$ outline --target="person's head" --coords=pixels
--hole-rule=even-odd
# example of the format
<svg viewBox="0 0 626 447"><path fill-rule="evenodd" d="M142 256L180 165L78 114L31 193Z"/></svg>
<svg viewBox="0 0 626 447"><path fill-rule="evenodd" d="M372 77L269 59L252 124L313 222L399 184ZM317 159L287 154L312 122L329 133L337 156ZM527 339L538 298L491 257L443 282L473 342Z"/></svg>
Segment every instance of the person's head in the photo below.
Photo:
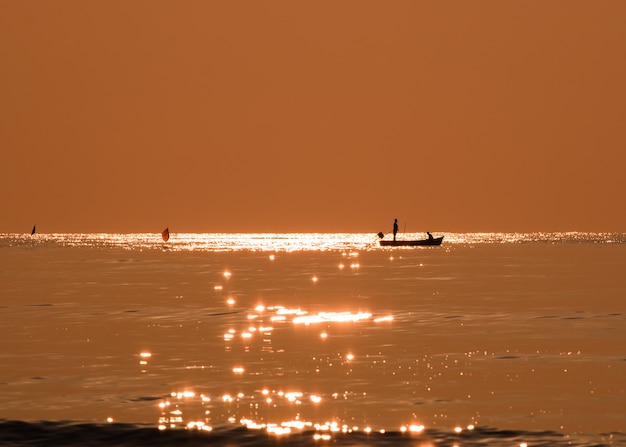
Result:
<svg viewBox="0 0 626 447"><path fill-rule="evenodd" d="M397 218L393 220L395 221L393 222L397 222Z"/></svg>

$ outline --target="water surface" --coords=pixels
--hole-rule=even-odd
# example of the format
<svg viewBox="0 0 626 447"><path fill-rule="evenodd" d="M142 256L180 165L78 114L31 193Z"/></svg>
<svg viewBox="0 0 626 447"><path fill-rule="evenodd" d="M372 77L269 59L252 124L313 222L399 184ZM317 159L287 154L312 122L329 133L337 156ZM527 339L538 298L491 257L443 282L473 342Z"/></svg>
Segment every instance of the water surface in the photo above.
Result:
<svg viewBox="0 0 626 447"><path fill-rule="evenodd" d="M110 430L198 431L209 438L220 435L244 445L250 433L268 433L295 441L297 434L318 443L314 437L350 435L355 442L378 444L427 440L437 445L517 445L530 441L552 445L561 442L577 445L625 443L626 309L625 247L623 234L450 234L441 247L379 248L375 235L341 234L173 235L166 244L156 235L0 235L0 336L2 340L0 382L0 416L4 433L21 433L25 423L36 424L48 437L95 426ZM43 425L37 421L67 421L71 424Z"/></svg>

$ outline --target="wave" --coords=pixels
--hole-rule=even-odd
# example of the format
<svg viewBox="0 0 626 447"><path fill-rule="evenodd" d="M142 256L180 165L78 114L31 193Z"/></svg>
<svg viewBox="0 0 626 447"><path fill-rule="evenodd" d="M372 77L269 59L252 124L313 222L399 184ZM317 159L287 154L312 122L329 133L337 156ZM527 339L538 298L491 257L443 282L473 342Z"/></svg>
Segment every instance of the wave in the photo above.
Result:
<svg viewBox="0 0 626 447"><path fill-rule="evenodd" d="M181 429L173 430L160 430L153 426L115 423L103 424L62 421L48 421L30 422L10 420L0 420L0 445L10 447L33 446L117 446L121 447L142 446L182 446L227 445L231 447L262 446L317 446L331 444L335 446L433 446L444 446L461 445L465 447L483 446L573 446L590 447L626 445L626 434L610 433L593 436L572 436L550 431L520 431L481 427L454 433L428 429L415 434L395 431L380 433L351 432L325 433L312 430L280 435L273 435L261 430L252 430L241 425L217 427L208 432Z"/></svg>

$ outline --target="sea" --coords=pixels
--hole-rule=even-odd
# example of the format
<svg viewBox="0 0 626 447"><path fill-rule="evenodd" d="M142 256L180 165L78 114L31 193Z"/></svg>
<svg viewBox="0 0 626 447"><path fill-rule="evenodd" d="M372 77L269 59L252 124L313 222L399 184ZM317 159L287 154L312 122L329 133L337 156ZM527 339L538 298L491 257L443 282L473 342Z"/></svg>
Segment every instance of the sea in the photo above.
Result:
<svg viewBox="0 0 626 447"><path fill-rule="evenodd" d="M374 446L449 447L490 446L626 446L626 233L433 233L445 237L440 247L380 247L376 234L171 234L167 242L158 234L0 234L0 446L9 446ZM424 234L399 234L404 239L422 239Z"/></svg>

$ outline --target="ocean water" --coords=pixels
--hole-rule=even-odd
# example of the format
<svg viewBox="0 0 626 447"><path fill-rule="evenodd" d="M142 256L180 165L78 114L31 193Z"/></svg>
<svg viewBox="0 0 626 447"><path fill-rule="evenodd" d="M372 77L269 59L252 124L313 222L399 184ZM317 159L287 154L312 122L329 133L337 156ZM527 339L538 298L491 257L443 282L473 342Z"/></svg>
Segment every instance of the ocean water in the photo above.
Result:
<svg viewBox="0 0 626 447"><path fill-rule="evenodd" d="M159 234L0 234L0 445L268 445L479 446L626 445L626 234L559 233L541 234L447 234L441 247L380 248L374 234L174 234L165 243Z"/></svg>

